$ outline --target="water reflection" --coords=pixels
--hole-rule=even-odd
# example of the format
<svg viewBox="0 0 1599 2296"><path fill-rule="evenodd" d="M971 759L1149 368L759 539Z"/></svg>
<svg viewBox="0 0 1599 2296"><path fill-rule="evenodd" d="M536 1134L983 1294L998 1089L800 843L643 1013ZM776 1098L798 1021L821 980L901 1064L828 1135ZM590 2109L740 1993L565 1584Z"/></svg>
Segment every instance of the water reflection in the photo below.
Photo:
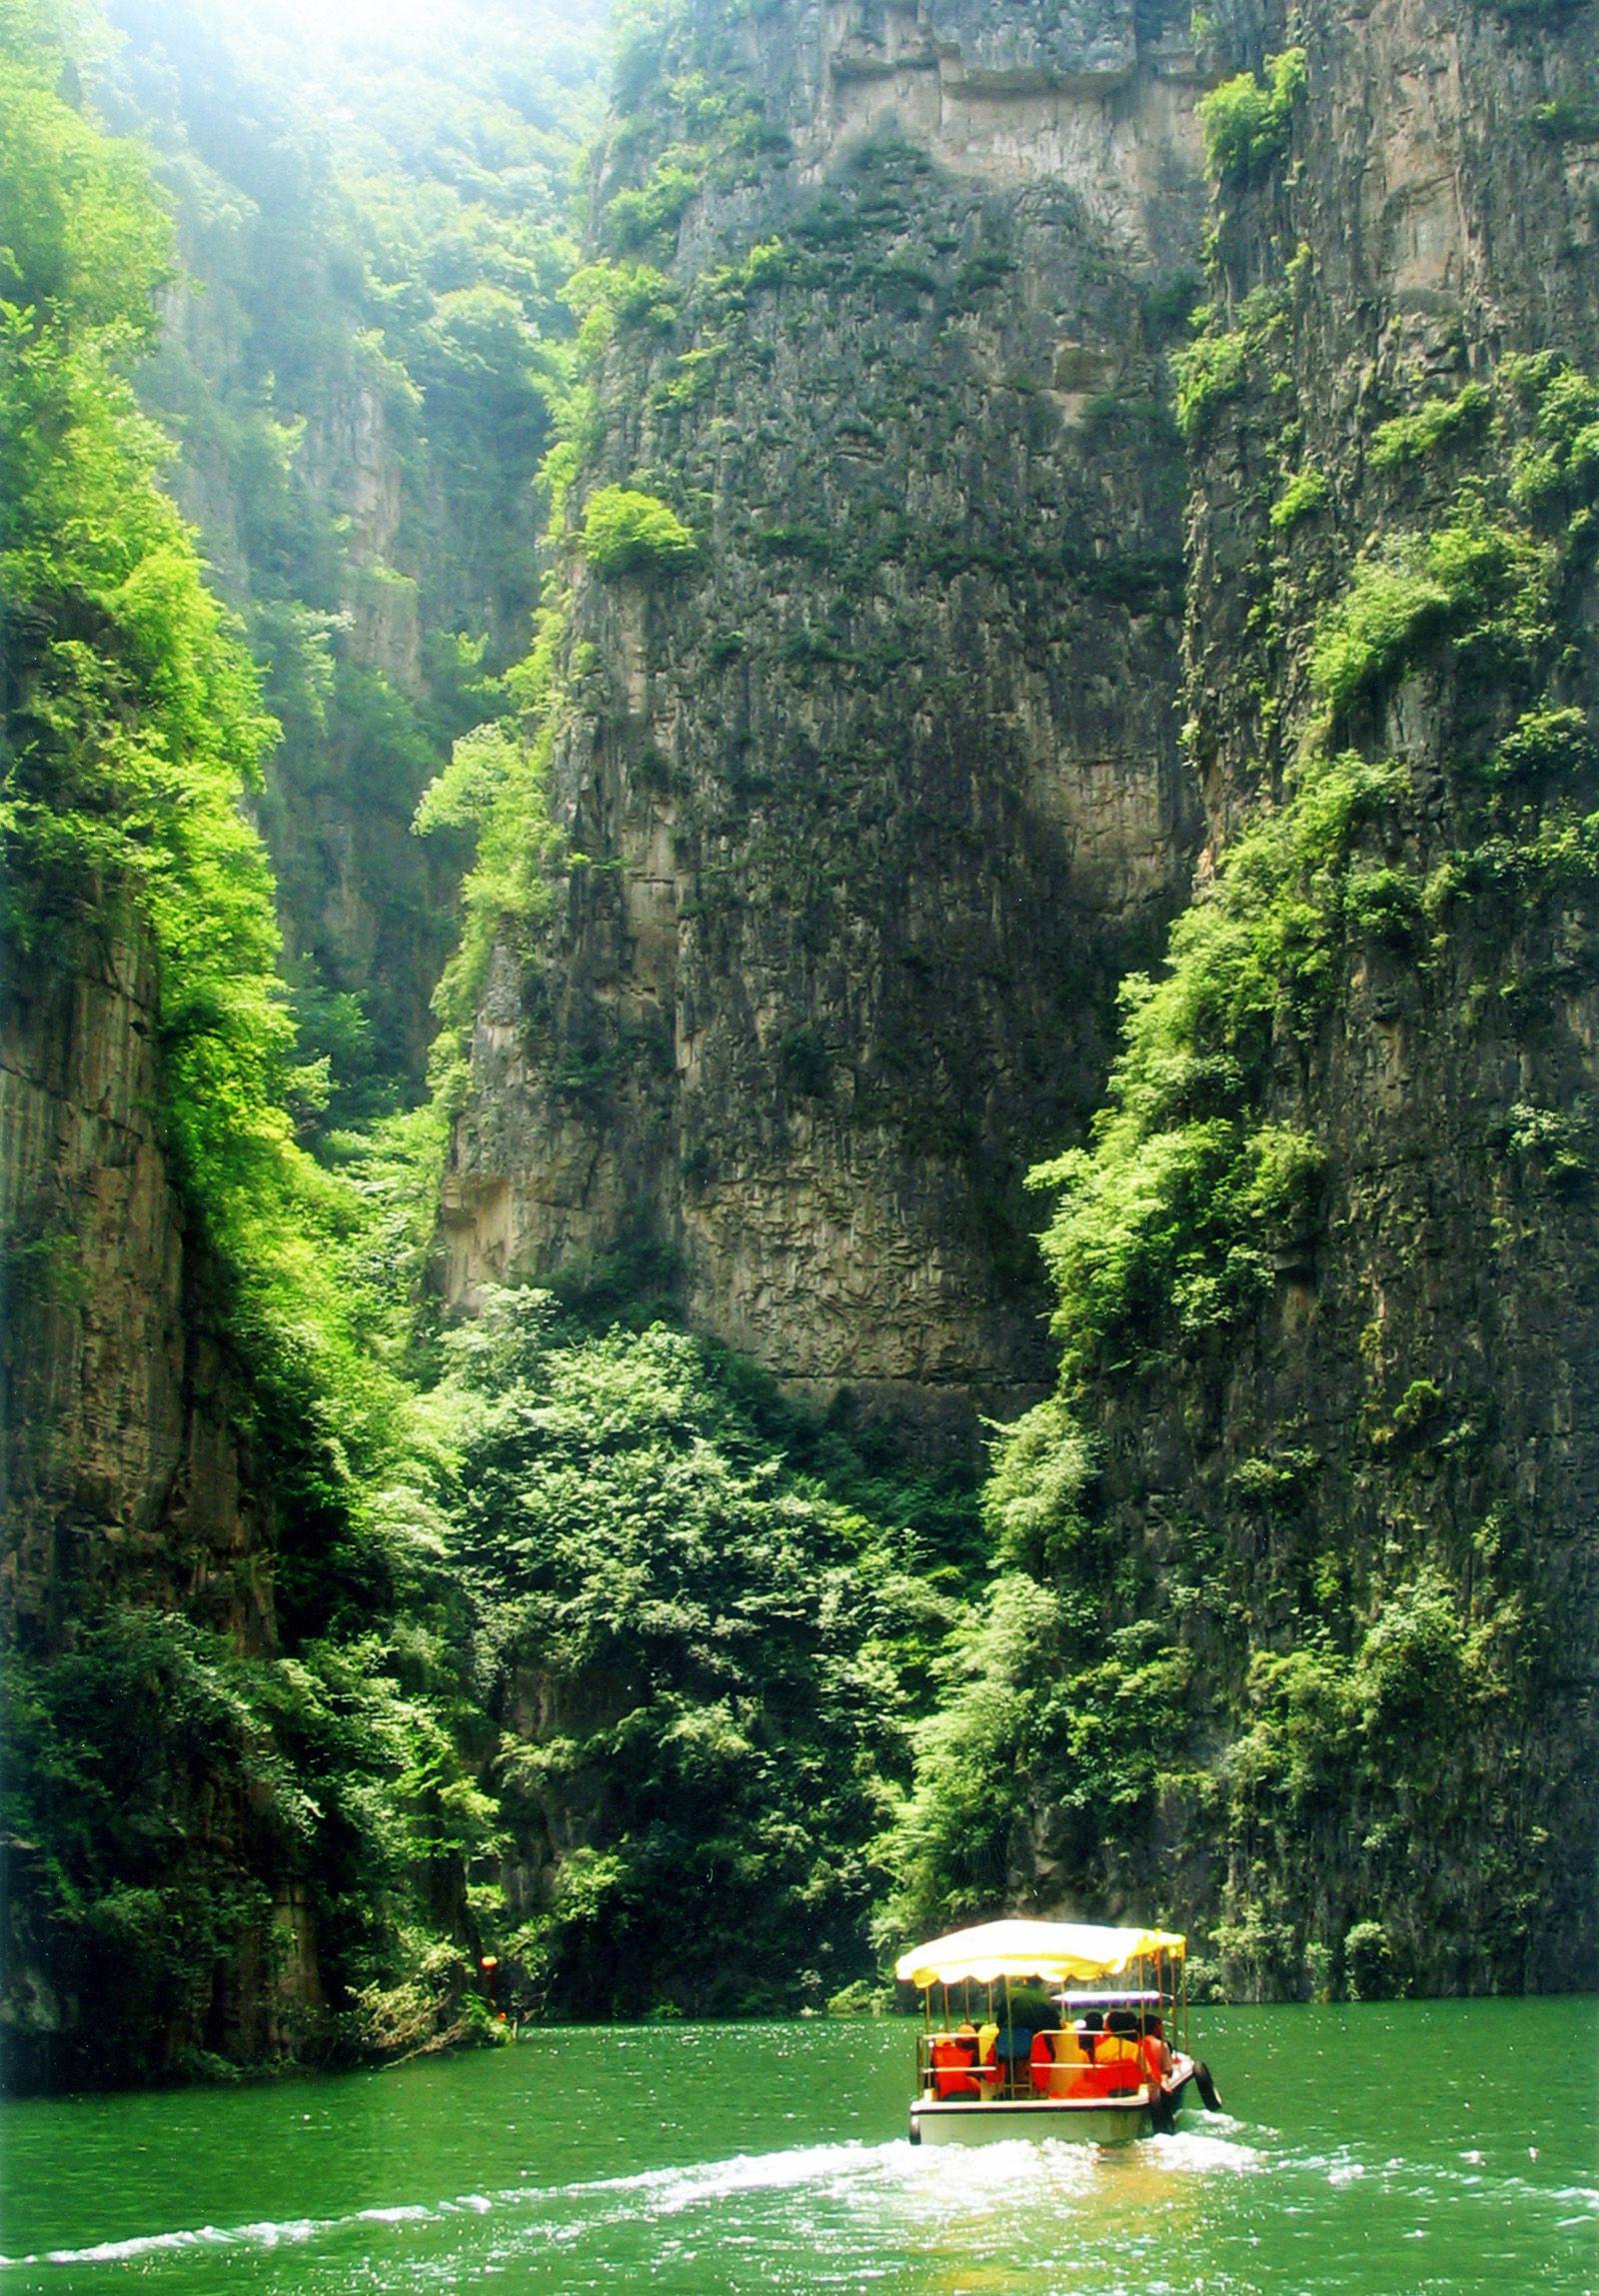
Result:
<svg viewBox="0 0 1599 2296"><path fill-rule="evenodd" d="M1115 2286L1130 2277L1146 2287L1162 2255L1199 2236L1205 2222L1205 2179L1256 2169L1260 2158L1250 2147L1224 2137L1181 2133L1111 2150L1021 2141L972 2149L942 2148L919 2155L900 2185L907 2244L929 2269L918 2285L939 2295L1015 2286L1018 2267L1034 2278L1066 2286Z"/></svg>

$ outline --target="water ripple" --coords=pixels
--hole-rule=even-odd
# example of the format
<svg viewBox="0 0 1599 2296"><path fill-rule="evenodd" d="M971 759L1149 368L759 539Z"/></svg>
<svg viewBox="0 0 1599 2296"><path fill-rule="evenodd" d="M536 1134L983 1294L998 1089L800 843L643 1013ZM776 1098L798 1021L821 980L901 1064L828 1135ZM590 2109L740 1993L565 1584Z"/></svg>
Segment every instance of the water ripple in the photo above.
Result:
<svg viewBox="0 0 1599 2296"><path fill-rule="evenodd" d="M874 2145L858 2142L813 2145L611 2177L459 2195L428 2204L414 2202L370 2207L338 2216L168 2230L85 2246L0 2258L0 2270L125 2263L164 2252L188 2249L269 2248L327 2240L358 2224L413 2225L437 2223L453 2215L546 2210L551 2221L537 2229L562 2242L580 2239L619 2215L664 2219L748 2194L815 2186L844 2199L855 2188L895 2188L908 2198L930 2200L942 2212L951 2205L1036 2191L1041 2178L1059 2198L1087 2190L1107 2172L1123 2176L1133 2169L1168 2175L1252 2172L1263 2165L1258 2152L1228 2136L1183 2132L1151 2139L1131 2160L1084 2146L1020 2139L977 2147L913 2149L900 2139Z"/></svg>

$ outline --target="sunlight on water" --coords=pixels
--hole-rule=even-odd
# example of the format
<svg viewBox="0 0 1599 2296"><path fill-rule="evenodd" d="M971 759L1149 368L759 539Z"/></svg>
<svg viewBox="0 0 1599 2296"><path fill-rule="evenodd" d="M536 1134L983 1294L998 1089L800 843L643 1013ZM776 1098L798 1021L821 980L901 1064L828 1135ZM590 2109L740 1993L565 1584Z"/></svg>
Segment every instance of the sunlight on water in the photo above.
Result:
<svg viewBox="0 0 1599 2296"><path fill-rule="evenodd" d="M278 2296L403 2296L476 2287L563 2296L646 2287L679 2296L868 2289L894 2296L1459 2296L1471 2289L1599 2296L1599 2192L1591 2066L1599 2025L1593 2003L1491 2003L1216 2013L1203 2043L1237 2111L1186 2114L1179 2132L1115 2150L1013 2140L971 2148L911 2148L903 2135L909 2036L900 2024L564 2031L500 2054L368 2075L230 2091L12 2106L5 2118L5 2244L0 2293L255 2290ZM1500 2060L1565 2065L1532 2114L1492 2072ZM1425 2092L1406 2079L1418 2060L1432 2071Z"/></svg>

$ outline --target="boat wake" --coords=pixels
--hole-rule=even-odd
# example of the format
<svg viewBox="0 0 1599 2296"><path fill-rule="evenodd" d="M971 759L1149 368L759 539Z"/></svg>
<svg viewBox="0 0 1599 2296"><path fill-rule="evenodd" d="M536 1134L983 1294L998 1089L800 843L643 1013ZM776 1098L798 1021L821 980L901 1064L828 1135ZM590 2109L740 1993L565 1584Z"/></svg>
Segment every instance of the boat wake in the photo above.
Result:
<svg viewBox="0 0 1599 2296"><path fill-rule="evenodd" d="M744 2191L781 2188L873 2165L878 2156L909 2150L896 2144L873 2147L833 2145L761 2156L745 2156L684 2168L663 2168L627 2176L541 2186L521 2185L481 2194L464 2194L429 2203L399 2203L336 2215L161 2231L82 2247L0 2257L0 2272L32 2267L119 2264L183 2249L267 2249L318 2242L365 2224L397 2226L441 2223L452 2218L545 2208L552 2213L551 2234L571 2238L595 2227L593 2212L575 2219L562 2212L562 2203L610 2203L604 2214L670 2215Z"/></svg>
<svg viewBox="0 0 1599 2296"><path fill-rule="evenodd" d="M263 2251L328 2243L364 2226L421 2227L474 2218L501 2220L507 2232L561 2244L578 2242L620 2219L671 2219L734 2200L810 2186L874 2213L891 2198L910 2220L947 2211L952 2198L980 2205L1035 2199L1042 2183L1060 2200L1114 2186L1120 2203L1128 2170L1159 2177L1248 2171L1261 2166L1259 2154L1229 2135L1184 2131L1106 2154L1080 2145L1019 2140L954 2151L917 2152L904 2141L831 2143L642 2171L631 2175L509 2188L363 2209L338 2215L166 2230L79 2247L0 2257L0 2274L30 2268L122 2265L184 2251Z"/></svg>

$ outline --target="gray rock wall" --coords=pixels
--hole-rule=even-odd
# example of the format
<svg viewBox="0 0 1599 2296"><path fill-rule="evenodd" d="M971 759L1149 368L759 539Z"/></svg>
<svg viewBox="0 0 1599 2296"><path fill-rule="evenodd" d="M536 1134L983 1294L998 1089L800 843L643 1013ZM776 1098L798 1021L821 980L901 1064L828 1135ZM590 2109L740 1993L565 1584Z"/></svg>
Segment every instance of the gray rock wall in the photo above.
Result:
<svg viewBox="0 0 1599 2296"><path fill-rule="evenodd" d="M1198 820L1175 737L1182 460L1161 397L1174 280L1193 267L1200 226L1192 58L1118 9L1042 20L790 7L724 35L708 9L613 139L599 179L603 204L689 149L704 186L671 228L623 255L666 267L677 303L669 323L620 321L598 369L595 438L581 485L642 485L679 506L700 542L692 569L612 578L576 562L553 776L554 811L582 861L557 886L554 918L530 959L503 949L481 1011L445 1201L449 1296L506 1276L545 1278L646 1239L671 1249L688 1313L819 1400L839 1390L925 1408L1013 1402L1049 1376L1041 1294L1018 1172L1035 1152L1077 1136L1103 1082L1117 978L1150 955L1185 886ZM671 79L708 63L733 110L700 144Z"/></svg>

